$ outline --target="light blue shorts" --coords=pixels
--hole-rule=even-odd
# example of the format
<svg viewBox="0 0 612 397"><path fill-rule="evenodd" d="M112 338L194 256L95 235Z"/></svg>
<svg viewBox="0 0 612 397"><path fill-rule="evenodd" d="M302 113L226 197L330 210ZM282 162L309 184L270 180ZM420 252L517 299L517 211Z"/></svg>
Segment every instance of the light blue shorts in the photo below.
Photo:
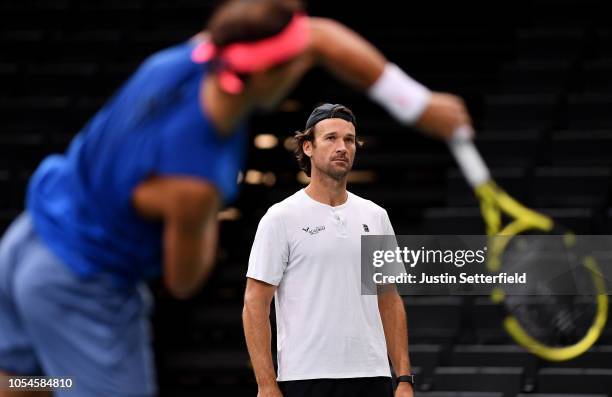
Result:
<svg viewBox="0 0 612 397"><path fill-rule="evenodd" d="M73 390L56 392L54 396L151 396L156 394L154 365L151 344L149 317L151 298L144 284L133 288L116 288L109 275L101 275L85 280L79 279L51 252L35 233L30 217L25 212L13 223L0 242L0 370L17 375L42 375L54 377L73 377Z"/></svg>

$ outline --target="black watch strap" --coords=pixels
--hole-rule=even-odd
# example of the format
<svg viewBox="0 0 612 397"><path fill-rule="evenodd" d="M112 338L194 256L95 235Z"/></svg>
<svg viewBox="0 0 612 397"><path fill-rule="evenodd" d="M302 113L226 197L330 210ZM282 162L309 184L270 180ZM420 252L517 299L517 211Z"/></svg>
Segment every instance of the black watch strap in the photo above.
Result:
<svg viewBox="0 0 612 397"><path fill-rule="evenodd" d="M413 387L415 384L415 377L413 374L409 374L407 375L402 375L397 377L396 380L397 383L404 382L410 383Z"/></svg>

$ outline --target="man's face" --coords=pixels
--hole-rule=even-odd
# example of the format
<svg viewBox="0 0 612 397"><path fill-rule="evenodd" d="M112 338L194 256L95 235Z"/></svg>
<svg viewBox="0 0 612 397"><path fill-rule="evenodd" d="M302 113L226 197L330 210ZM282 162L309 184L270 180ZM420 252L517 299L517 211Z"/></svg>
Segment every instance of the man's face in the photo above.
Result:
<svg viewBox="0 0 612 397"><path fill-rule="evenodd" d="M315 125L314 136L314 142L304 141L304 151L311 159L312 170L327 175L336 180L340 180L346 177L352 167L356 150L356 138L355 127L351 122L338 118L324 119Z"/></svg>

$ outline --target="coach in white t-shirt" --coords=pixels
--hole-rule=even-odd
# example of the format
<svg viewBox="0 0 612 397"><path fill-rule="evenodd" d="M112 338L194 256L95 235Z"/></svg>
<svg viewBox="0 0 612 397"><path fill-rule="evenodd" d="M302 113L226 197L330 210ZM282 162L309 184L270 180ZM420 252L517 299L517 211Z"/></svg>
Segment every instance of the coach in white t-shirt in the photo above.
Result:
<svg viewBox="0 0 612 397"><path fill-rule="evenodd" d="M403 303L394 287L375 295L361 295L360 243L362 235L394 234L387 212L379 206L347 191L347 176L352 166L358 144L355 129L355 118L349 109L341 105L325 104L315 109L307 121L305 131L296 135L298 146L296 154L301 167L312 178L309 185L281 202L272 206L260 221L250 255L243 316L246 339L259 389L258 397L326 397L393 396L389 356L399 380L395 397L413 397L413 383L408 355L406 318ZM270 305L274 295L277 325L278 376L275 373L271 354Z"/></svg>

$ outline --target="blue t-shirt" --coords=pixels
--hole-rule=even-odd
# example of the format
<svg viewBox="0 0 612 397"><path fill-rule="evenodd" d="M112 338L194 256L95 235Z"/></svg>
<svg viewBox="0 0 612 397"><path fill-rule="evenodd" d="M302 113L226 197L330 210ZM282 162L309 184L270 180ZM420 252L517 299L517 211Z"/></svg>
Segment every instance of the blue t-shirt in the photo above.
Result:
<svg viewBox="0 0 612 397"><path fill-rule="evenodd" d="M238 193L237 178L245 157L246 133L242 127L229 136L223 137L218 134L201 107L199 97L200 84L208 66L191 62L191 52L196 44L184 43L155 54L145 61L135 73L74 139L64 155L53 155L43 161L30 180L27 197L27 207L38 233L56 255L79 276L88 277L101 272L109 273L126 284L159 275L161 271L163 223L146 220L138 215L131 203L133 189L149 177L156 175L197 177L214 184L226 200L230 200Z"/></svg>

